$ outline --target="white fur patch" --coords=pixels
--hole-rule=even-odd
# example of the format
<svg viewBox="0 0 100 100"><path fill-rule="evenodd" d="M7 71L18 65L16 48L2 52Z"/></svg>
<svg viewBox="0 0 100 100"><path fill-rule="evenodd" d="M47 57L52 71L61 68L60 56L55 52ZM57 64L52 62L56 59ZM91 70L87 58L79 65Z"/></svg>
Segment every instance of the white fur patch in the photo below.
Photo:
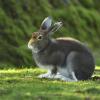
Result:
<svg viewBox="0 0 100 100"><path fill-rule="evenodd" d="M67 77L69 76L69 72L68 72L67 68L60 68L59 66L58 70L58 74L59 73L64 76Z"/></svg>
<svg viewBox="0 0 100 100"><path fill-rule="evenodd" d="M54 78L55 79L59 79L63 81L70 81L68 82L73 81L75 80L68 78L64 76L59 73L60 74L55 75Z"/></svg>
<svg viewBox="0 0 100 100"><path fill-rule="evenodd" d="M72 76L75 81L79 81L78 80L76 77L74 72L72 72Z"/></svg>
<svg viewBox="0 0 100 100"><path fill-rule="evenodd" d="M70 69L68 68L59 68L58 71L59 75L58 73L56 77L55 75L56 79L57 77L62 80L67 81L78 81L76 77L74 72L73 72L71 68ZM71 76L71 77L70 78L70 76Z"/></svg>
<svg viewBox="0 0 100 100"><path fill-rule="evenodd" d="M52 76L51 71L48 71L47 73L39 75L38 78L53 78L53 74Z"/></svg>
<svg viewBox="0 0 100 100"><path fill-rule="evenodd" d="M28 48L30 49L33 49L32 45L28 44Z"/></svg>
<svg viewBox="0 0 100 100"><path fill-rule="evenodd" d="M38 53L40 51L36 48L33 48L35 47L31 45L33 44L28 43L28 48L32 50L34 53Z"/></svg>

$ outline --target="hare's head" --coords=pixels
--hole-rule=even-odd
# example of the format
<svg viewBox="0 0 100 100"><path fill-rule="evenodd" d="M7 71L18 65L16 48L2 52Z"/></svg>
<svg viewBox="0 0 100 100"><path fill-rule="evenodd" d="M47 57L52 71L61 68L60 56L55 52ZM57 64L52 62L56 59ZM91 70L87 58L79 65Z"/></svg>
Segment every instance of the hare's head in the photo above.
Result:
<svg viewBox="0 0 100 100"><path fill-rule="evenodd" d="M36 32L32 33L32 36L28 43L28 46L30 49L39 48L37 49L41 48L47 44L50 38L50 34L54 33L56 31L62 26L62 22L57 22L52 25L52 21L51 17L48 17L44 19L40 27L40 29Z"/></svg>

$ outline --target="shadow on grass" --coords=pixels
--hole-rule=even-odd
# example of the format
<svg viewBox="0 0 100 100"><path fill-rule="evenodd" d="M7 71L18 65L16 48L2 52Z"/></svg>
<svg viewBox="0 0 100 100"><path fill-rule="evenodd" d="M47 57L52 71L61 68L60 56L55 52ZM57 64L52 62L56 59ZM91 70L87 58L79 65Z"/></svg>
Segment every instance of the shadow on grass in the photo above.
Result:
<svg viewBox="0 0 100 100"><path fill-rule="evenodd" d="M100 77L99 76L95 76L90 79L94 81L99 80L100 82Z"/></svg>
<svg viewBox="0 0 100 100"><path fill-rule="evenodd" d="M8 88L9 89L2 89L4 88L0 89L0 96L9 94L13 91L12 90Z"/></svg>
<svg viewBox="0 0 100 100"><path fill-rule="evenodd" d="M94 88L87 88L89 89L79 90L74 91L77 93L87 94L85 93L92 94L98 94L99 95L100 93L100 89Z"/></svg>

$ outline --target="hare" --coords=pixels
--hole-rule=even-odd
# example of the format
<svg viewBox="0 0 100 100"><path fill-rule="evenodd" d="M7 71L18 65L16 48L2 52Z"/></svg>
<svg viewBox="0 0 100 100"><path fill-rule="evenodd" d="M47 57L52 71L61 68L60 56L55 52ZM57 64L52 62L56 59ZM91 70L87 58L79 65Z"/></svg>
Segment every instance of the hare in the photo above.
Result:
<svg viewBox="0 0 100 100"><path fill-rule="evenodd" d="M37 77L42 78L50 78L57 79L65 81L72 81L85 80L90 79L94 71L95 65L93 56L89 49L82 43L79 41L75 39L71 38L59 38L55 39L51 38L51 35L56 31L62 26L62 22L57 22L52 25L52 21L51 17L46 17L48 18L45 18L41 25L40 29L36 32L32 33L32 36L28 43L28 47L32 50L33 57L37 65L41 68L47 69L49 71L45 74L40 75Z"/></svg>

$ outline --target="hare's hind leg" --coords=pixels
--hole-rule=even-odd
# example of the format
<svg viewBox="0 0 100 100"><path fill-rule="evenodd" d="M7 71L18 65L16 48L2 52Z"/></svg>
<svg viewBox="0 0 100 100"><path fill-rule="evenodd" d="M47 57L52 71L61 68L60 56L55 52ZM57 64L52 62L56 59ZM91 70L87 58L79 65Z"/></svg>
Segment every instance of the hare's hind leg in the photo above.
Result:
<svg viewBox="0 0 100 100"><path fill-rule="evenodd" d="M54 77L54 79L58 79L64 81L70 82L75 81L77 81L77 79L74 74L74 72L72 72L72 74L73 78L67 77L59 73L57 73Z"/></svg>
<svg viewBox="0 0 100 100"><path fill-rule="evenodd" d="M90 78L94 70L94 66L95 66L93 57L92 57L91 53L87 52L74 52L74 51L70 53L67 57L67 63L66 61L68 68L69 69L70 69L74 72L73 76L76 76L78 80L86 80Z"/></svg>
<svg viewBox="0 0 100 100"><path fill-rule="evenodd" d="M67 56L65 66L61 67L59 67L58 72L61 73L56 76L55 77L65 81L78 81L78 79L77 79L73 68L74 64L73 61L76 55L76 52L72 52Z"/></svg>
<svg viewBox="0 0 100 100"><path fill-rule="evenodd" d="M65 67L66 68L60 68L59 67L58 72L54 77L55 79L59 79L65 81L78 81L76 77L74 72L70 69L69 71L69 69Z"/></svg>

